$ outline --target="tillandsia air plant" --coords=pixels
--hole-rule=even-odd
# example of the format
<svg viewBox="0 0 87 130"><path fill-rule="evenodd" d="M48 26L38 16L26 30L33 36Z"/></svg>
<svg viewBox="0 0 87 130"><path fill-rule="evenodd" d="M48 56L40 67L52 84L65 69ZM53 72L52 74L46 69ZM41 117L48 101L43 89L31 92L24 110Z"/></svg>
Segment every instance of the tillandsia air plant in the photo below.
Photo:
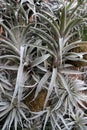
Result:
<svg viewBox="0 0 87 130"><path fill-rule="evenodd" d="M82 37L81 29L87 27L87 4L85 0L72 1L62 0L41 0L43 1L35 0L0 0L0 128L3 130L66 130L87 130L87 82L83 78L86 73L81 68L87 65L87 41L83 41Z"/></svg>

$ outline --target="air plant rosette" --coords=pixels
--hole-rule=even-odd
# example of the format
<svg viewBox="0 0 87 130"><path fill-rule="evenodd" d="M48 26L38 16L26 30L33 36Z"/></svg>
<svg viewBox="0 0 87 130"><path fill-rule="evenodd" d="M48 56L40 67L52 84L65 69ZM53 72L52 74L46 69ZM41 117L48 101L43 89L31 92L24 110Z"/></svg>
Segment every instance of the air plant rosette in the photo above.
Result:
<svg viewBox="0 0 87 130"><path fill-rule="evenodd" d="M87 116L86 112L87 108L87 96L86 94L87 90L87 86L86 82L83 78L83 75L87 73L80 68L87 65L87 54L86 47L87 41L81 41L81 33L80 29L87 25L87 12L83 13L85 8L83 10L83 5L85 6L85 1L73 2L68 2L58 0L56 1L45 1L37 2L29 0L21 0L18 4L14 1L0 1L4 6L4 14L3 9L1 10L0 29L0 122L2 122L2 130L9 130L13 129L18 130L22 129L25 130L45 130L49 129L56 130L56 129L61 130L86 130L87 128L86 121L87 123ZM32 21L28 20L32 17ZM80 66L76 65L80 63Z"/></svg>

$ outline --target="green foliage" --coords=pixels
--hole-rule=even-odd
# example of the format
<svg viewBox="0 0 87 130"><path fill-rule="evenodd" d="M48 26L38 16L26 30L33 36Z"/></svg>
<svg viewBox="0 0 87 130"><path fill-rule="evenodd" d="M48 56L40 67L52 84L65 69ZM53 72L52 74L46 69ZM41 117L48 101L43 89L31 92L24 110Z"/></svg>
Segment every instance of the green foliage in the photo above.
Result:
<svg viewBox="0 0 87 130"><path fill-rule="evenodd" d="M73 2L66 3L68 2L58 0L54 1L44 2L44 0L42 2L30 0L21 0L19 3L14 0L0 0L0 4L1 8L0 13L1 18L0 19L0 79L0 126L2 130L12 130L10 129L19 130L56 130L87 130L87 115L84 110L87 110L87 103L86 105L87 95L85 94L87 91L87 84L79 76L83 77L81 76L86 72L82 72L79 67L79 71L72 63L78 61L83 63L87 63L87 60L83 58L87 53L87 52L73 52L72 50L82 46L82 44L87 44L87 41L82 41L81 37L85 40L82 35L81 29L87 26L87 12L84 13L86 3L85 1Z"/></svg>

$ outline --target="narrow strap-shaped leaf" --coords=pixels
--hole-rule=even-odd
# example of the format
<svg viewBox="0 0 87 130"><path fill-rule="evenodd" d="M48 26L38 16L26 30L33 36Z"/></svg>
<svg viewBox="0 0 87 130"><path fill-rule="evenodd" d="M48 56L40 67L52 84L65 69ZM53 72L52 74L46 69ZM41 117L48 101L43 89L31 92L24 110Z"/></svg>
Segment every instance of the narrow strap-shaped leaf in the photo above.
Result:
<svg viewBox="0 0 87 130"><path fill-rule="evenodd" d="M11 119L9 124L9 128L11 128L11 126L15 118L16 113L16 109L13 109L13 110L11 114Z"/></svg>
<svg viewBox="0 0 87 130"><path fill-rule="evenodd" d="M4 106L9 105L8 102L0 102L0 106Z"/></svg>
<svg viewBox="0 0 87 130"><path fill-rule="evenodd" d="M14 59L14 58L18 60L19 60L19 57L15 55L2 55L1 57L0 55L0 59L4 59L2 58L7 59Z"/></svg>
<svg viewBox="0 0 87 130"><path fill-rule="evenodd" d="M78 8L80 5L80 3L78 3L74 9L72 11L68 19L67 18L67 22L70 22L75 12ZM72 7L72 4L71 5Z"/></svg>
<svg viewBox="0 0 87 130"><path fill-rule="evenodd" d="M83 102L77 98L76 99L77 103L84 109L87 110L87 106L86 108L85 104L83 104Z"/></svg>
<svg viewBox="0 0 87 130"><path fill-rule="evenodd" d="M21 114L22 118L24 118L27 122L28 120L25 114L21 108L19 108L19 113Z"/></svg>
<svg viewBox="0 0 87 130"><path fill-rule="evenodd" d="M34 23L31 23L26 26L24 28L21 34L21 39L23 37L28 33L31 26L34 26Z"/></svg>
<svg viewBox="0 0 87 130"><path fill-rule="evenodd" d="M83 59L84 58L79 58L75 57L71 56L73 57L67 57L65 58L71 61L79 61L85 63L87 63L87 60Z"/></svg>
<svg viewBox="0 0 87 130"><path fill-rule="evenodd" d="M18 126L18 118L16 114L15 116L14 125L14 129L17 130Z"/></svg>
<svg viewBox="0 0 87 130"><path fill-rule="evenodd" d="M61 81L61 83L66 90L71 97L71 92L69 87L66 81L64 76L62 75L64 74L58 73L58 75Z"/></svg>
<svg viewBox="0 0 87 130"><path fill-rule="evenodd" d="M20 8L27 21L28 24L28 15L24 9L22 5L20 5Z"/></svg>
<svg viewBox="0 0 87 130"><path fill-rule="evenodd" d="M80 24L83 20L84 19L79 18L78 19L74 19L72 20L68 23L64 32L64 37L67 37L70 32L71 31L73 27L75 27Z"/></svg>
<svg viewBox="0 0 87 130"><path fill-rule="evenodd" d="M41 70L45 72L47 72L47 67L44 67L40 65L38 65L37 68L39 68Z"/></svg>
<svg viewBox="0 0 87 130"><path fill-rule="evenodd" d="M62 122L65 126L67 130L70 130L68 126L65 121L65 120L61 114L58 114L59 119L60 118Z"/></svg>
<svg viewBox="0 0 87 130"><path fill-rule="evenodd" d="M2 106L0 106L0 112L5 111L9 106L9 104Z"/></svg>
<svg viewBox="0 0 87 130"><path fill-rule="evenodd" d="M66 24L66 6L64 6L62 10L62 12L60 20L61 21L60 30L61 38L63 35L64 30L65 32Z"/></svg>
<svg viewBox="0 0 87 130"><path fill-rule="evenodd" d="M51 114L52 116L52 118L56 126L59 130L62 130L58 122L53 113Z"/></svg>
<svg viewBox="0 0 87 130"><path fill-rule="evenodd" d="M43 115L48 111L46 110L42 110L44 111L36 112L32 112L30 113L35 115L31 117L29 117L29 120L38 119L38 117L42 116Z"/></svg>
<svg viewBox="0 0 87 130"><path fill-rule="evenodd" d="M12 99L12 103L13 103L15 98L17 95L18 93L18 102L20 103L22 96L23 89L24 83L25 78L24 80L24 76L23 67L24 69L23 59L25 48L22 46L21 45L20 52L20 64L18 70L16 82L15 88Z"/></svg>
<svg viewBox="0 0 87 130"><path fill-rule="evenodd" d="M31 63L31 67L34 67L38 65L46 60L50 57L50 54L45 54L47 55L44 55L40 57L39 57L36 59Z"/></svg>
<svg viewBox="0 0 87 130"><path fill-rule="evenodd" d="M66 37L64 37L64 43L67 43L72 37L75 37L73 36L77 34L77 32L73 32ZM66 44L64 44L64 45L65 45Z"/></svg>
<svg viewBox="0 0 87 130"><path fill-rule="evenodd" d="M45 37L49 40L50 40L52 45L56 47L58 47L57 42L52 38L53 37L49 35L49 34L42 30L38 28L32 27L30 29L35 32Z"/></svg>
<svg viewBox="0 0 87 130"><path fill-rule="evenodd" d="M37 34L44 42L44 43L48 44L48 49L53 50L55 53L56 51L55 46L53 44L48 38L43 35L39 34Z"/></svg>
<svg viewBox="0 0 87 130"><path fill-rule="evenodd" d="M51 74L50 72L47 72L42 78L37 86L36 92L35 93L35 97L33 98L36 98L39 93L43 87L43 86L46 82Z"/></svg>
<svg viewBox="0 0 87 130"><path fill-rule="evenodd" d="M2 65L0 65L0 69L13 70L18 70L18 67L16 66Z"/></svg>
<svg viewBox="0 0 87 130"><path fill-rule="evenodd" d="M65 57L69 57L74 58L72 57L76 58L74 57L78 58L83 59L83 56L86 55L87 55L87 52L79 52L81 53L77 52L78 53L74 52L67 52L67 56Z"/></svg>
<svg viewBox="0 0 87 130"><path fill-rule="evenodd" d="M11 117L11 111L5 121L4 126L3 124L2 130L5 130L9 128L9 125Z"/></svg>
<svg viewBox="0 0 87 130"><path fill-rule="evenodd" d="M10 112L12 108L10 107L9 107L1 113L0 114L0 118L1 118L6 115Z"/></svg>
<svg viewBox="0 0 87 130"><path fill-rule="evenodd" d="M54 52L50 50L50 49L43 46L36 45L32 44L29 44L29 46L38 48L44 50L48 52L52 55L55 56L55 54L53 53Z"/></svg>
<svg viewBox="0 0 87 130"><path fill-rule="evenodd" d="M53 70L51 80L49 85L47 94L46 99L44 104L44 108L45 107L48 101L51 94L53 90L54 85L55 85L57 74L57 68L53 68Z"/></svg>
<svg viewBox="0 0 87 130"><path fill-rule="evenodd" d="M64 92L61 96L57 103L53 109L52 111L58 110L60 108L64 102L66 96L66 92Z"/></svg>
<svg viewBox="0 0 87 130"><path fill-rule="evenodd" d="M23 118L18 110L17 114L18 120L18 124L19 122L22 130L23 128Z"/></svg>
<svg viewBox="0 0 87 130"><path fill-rule="evenodd" d="M44 11L41 12L44 12L48 17L48 18L43 15L39 13L36 14L39 16L49 23L49 24L53 29L54 31L57 35L57 37L60 37L59 28L58 24L56 22L52 16L48 13ZM47 19L50 18L51 20ZM50 21L52 20L52 22Z"/></svg>
<svg viewBox="0 0 87 130"><path fill-rule="evenodd" d="M44 126L43 125L43 130L45 130L47 122L50 116L50 109L48 109L45 119Z"/></svg>
<svg viewBox="0 0 87 130"><path fill-rule="evenodd" d="M9 49L11 49L15 52L16 52L17 55L21 55L20 54L19 50L14 46L16 45L14 45L10 42L3 39L0 39L1 43L0 41L0 44L4 43L5 44L9 47L11 48Z"/></svg>
<svg viewBox="0 0 87 130"><path fill-rule="evenodd" d="M75 48L78 47L83 46L87 44L87 41L83 41L80 40L73 42L65 46L63 49L64 52L68 52L69 51L75 47Z"/></svg>
<svg viewBox="0 0 87 130"><path fill-rule="evenodd" d="M21 0L21 4L26 3L24 2L28 2L33 5L34 4L33 0Z"/></svg>
<svg viewBox="0 0 87 130"><path fill-rule="evenodd" d="M0 25L4 28L5 28L8 33L9 33L10 37L15 44L16 42L16 40L14 35L10 29L4 24L1 22L0 21Z"/></svg>
<svg viewBox="0 0 87 130"><path fill-rule="evenodd" d="M11 83L6 79L5 79L2 77L0 77L0 81L11 87L12 87Z"/></svg>
<svg viewBox="0 0 87 130"><path fill-rule="evenodd" d="M60 37L59 40L59 52L58 56L59 54L60 65L62 65L62 56L63 44L64 44L63 41L64 43L63 38Z"/></svg>
<svg viewBox="0 0 87 130"><path fill-rule="evenodd" d="M44 20L48 22L53 29L57 37L61 37L60 36L59 30L60 28L57 23L51 15L45 11L42 10L43 13L47 16L48 16L48 18L43 15L39 13L37 13L37 15L44 19ZM47 19L50 18L51 20ZM50 21L52 20L52 22Z"/></svg>
<svg viewBox="0 0 87 130"><path fill-rule="evenodd" d="M75 74L77 75L78 73L78 75L80 74L84 74L86 72L83 72L76 70L64 69L63 69L59 71L63 74L67 74L65 75L70 74L68 75L72 74L70 75Z"/></svg>
<svg viewBox="0 0 87 130"><path fill-rule="evenodd" d="M66 10L69 11L71 10L69 9L71 9L73 5L73 1L70 1L66 7Z"/></svg>

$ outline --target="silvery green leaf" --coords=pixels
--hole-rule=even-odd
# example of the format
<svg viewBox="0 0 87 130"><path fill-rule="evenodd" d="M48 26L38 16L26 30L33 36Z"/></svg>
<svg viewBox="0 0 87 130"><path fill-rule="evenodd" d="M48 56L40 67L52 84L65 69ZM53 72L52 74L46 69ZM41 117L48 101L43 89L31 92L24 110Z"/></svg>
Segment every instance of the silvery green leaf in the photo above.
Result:
<svg viewBox="0 0 87 130"><path fill-rule="evenodd" d="M39 84L37 86L34 98L36 98L39 93L43 87L45 83L46 83L48 79L51 74L50 72L47 72L42 78L39 82Z"/></svg>
<svg viewBox="0 0 87 130"><path fill-rule="evenodd" d="M34 4L34 1L32 0L21 0L21 4L26 3L24 2L29 2L30 4Z"/></svg>
<svg viewBox="0 0 87 130"><path fill-rule="evenodd" d="M27 86L23 86L26 88L34 88L37 84L36 82L35 84Z"/></svg>
<svg viewBox="0 0 87 130"><path fill-rule="evenodd" d="M11 117L11 111L10 113L6 119L6 120L2 128L2 130L6 130L6 128L10 130L9 125Z"/></svg>
<svg viewBox="0 0 87 130"><path fill-rule="evenodd" d="M87 110L87 108L82 102L82 101L77 98L76 99L78 103L83 109Z"/></svg>
<svg viewBox="0 0 87 130"><path fill-rule="evenodd" d="M13 90L12 86L9 86L4 83L2 83L2 86L0 86L2 89L3 90L4 88L4 94L6 90L10 90L9 91Z"/></svg>
<svg viewBox="0 0 87 130"><path fill-rule="evenodd" d="M87 85L84 85L84 87L79 86L78 89L80 91L84 91L82 92L87 91ZM78 85L79 85L79 84L78 83Z"/></svg>
<svg viewBox="0 0 87 130"><path fill-rule="evenodd" d="M37 35L46 43L47 43L50 48L50 49L46 47L42 46L45 51L45 48L49 50L49 52L51 52L53 54L51 50L54 50L55 53L55 47L51 41L50 42L49 38L44 35L43 36L40 32L40 35L38 32Z"/></svg>
<svg viewBox="0 0 87 130"><path fill-rule="evenodd" d="M18 109L18 110L22 117L27 121L28 121L28 120L25 114L21 108Z"/></svg>
<svg viewBox="0 0 87 130"><path fill-rule="evenodd" d="M15 48L17 47L10 42L6 40L2 39L0 39L1 43L0 44L3 43L9 47L11 49L19 56L20 54L19 50L17 49L19 48Z"/></svg>
<svg viewBox="0 0 87 130"><path fill-rule="evenodd" d="M63 52L68 52L74 48L78 47L78 45L79 47L81 43L82 45L82 40L77 40L77 41L70 43L72 44L67 44L67 45L63 47Z"/></svg>
<svg viewBox="0 0 87 130"><path fill-rule="evenodd" d="M44 11L42 12L45 13L48 17L48 18L43 15L39 13L36 14L39 16L49 23L49 24L52 28L52 31L54 31L56 36L59 37L60 37L60 35L59 28L60 28L57 23L52 16L52 14L51 16L48 12ZM52 19L52 23L51 21ZM50 21L50 19L51 19L51 20Z"/></svg>
<svg viewBox="0 0 87 130"><path fill-rule="evenodd" d="M29 45L29 46L38 48L42 50L44 50L48 52L54 56L55 56L54 52L53 52L49 49L43 46L36 45L30 44Z"/></svg>
<svg viewBox="0 0 87 130"><path fill-rule="evenodd" d="M62 74L58 73L58 75L61 81L60 81L64 88L65 88L69 95L71 95L71 92L69 87L64 76Z"/></svg>
<svg viewBox="0 0 87 130"><path fill-rule="evenodd" d="M68 52L66 57L72 58L76 58L83 59L83 56L87 54L87 52L82 52L78 53L74 52L70 52L69 54Z"/></svg>
<svg viewBox="0 0 87 130"><path fill-rule="evenodd" d="M29 109L22 101L20 104L20 107L24 109L29 110Z"/></svg>
<svg viewBox="0 0 87 130"><path fill-rule="evenodd" d="M74 16L77 9L79 8L80 4L78 2L78 5L76 1L75 1L70 5L69 9L70 8L69 10L71 10L70 15L68 19L68 23L70 21L73 16ZM74 6L73 7L73 5L74 5Z"/></svg>
<svg viewBox="0 0 87 130"><path fill-rule="evenodd" d="M63 93L60 98L57 102L57 103L53 109L52 111L54 111L60 108L64 102L66 96L66 92L63 92Z"/></svg>
<svg viewBox="0 0 87 130"><path fill-rule="evenodd" d="M37 75L33 74L32 73L32 77L37 84L39 81L39 77Z"/></svg>
<svg viewBox="0 0 87 130"><path fill-rule="evenodd" d="M2 65L0 65L0 69L13 70L18 70L18 67L16 66Z"/></svg>
<svg viewBox="0 0 87 130"><path fill-rule="evenodd" d="M15 130L17 130L18 123L18 119L17 115L15 115L14 126Z"/></svg>
<svg viewBox="0 0 87 130"><path fill-rule="evenodd" d="M57 121L57 120L53 113L51 115L54 122L56 126L59 130L62 130L58 122Z"/></svg>
<svg viewBox="0 0 87 130"><path fill-rule="evenodd" d="M20 52L20 64L18 70L16 82L15 89L13 94L12 101L13 102L18 93L18 102L20 102L22 97L23 89L25 80L24 75L25 75L23 71L24 66L23 61L24 52L25 48L22 46L21 45Z"/></svg>
<svg viewBox="0 0 87 130"><path fill-rule="evenodd" d="M0 102L0 106L8 105L8 102Z"/></svg>
<svg viewBox="0 0 87 130"><path fill-rule="evenodd" d="M50 116L50 108L48 108L47 113L45 118L44 127L43 125L43 130L45 130L47 122Z"/></svg>
<svg viewBox="0 0 87 130"><path fill-rule="evenodd" d="M4 88L0 82L0 88L2 93L5 94L5 92Z"/></svg>
<svg viewBox="0 0 87 130"><path fill-rule="evenodd" d="M46 60L50 57L50 54L46 54L44 55L40 57L39 57L32 62L31 67L34 67L38 65Z"/></svg>
<svg viewBox="0 0 87 130"><path fill-rule="evenodd" d="M6 29L6 30L9 34L13 42L16 43L16 40L13 33L12 32L5 24L1 23L0 24L1 26ZM1 38L0 40L1 42Z"/></svg>
<svg viewBox="0 0 87 130"><path fill-rule="evenodd" d="M81 92L82 93L77 93L77 95L78 99L84 102L86 102L87 96L86 94Z"/></svg>
<svg viewBox="0 0 87 130"><path fill-rule="evenodd" d="M2 77L0 77L0 81L11 87L12 87L11 83L7 80Z"/></svg>
<svg viewBox="0 0 87 130"><path fill-rule="evenodd" d="M83 19L79 18L78 19L74 19L70 21L69 22L66 27L65 31L64 32L64 36L67 37L72 29L78 25L82 23Z"/></svg>
<svg viewBox="0 0 87 130"><path fill-rule="evenodd" d="M46 106L47 102L48 101L51 94L55 85L56 80L57 76L57 68L53 68L51 79L50 83L48 87L48 90L46 98L44 105L44 108Z"/></svg>
<svg viewBox="0 0 87 130"><path fill-rule="evenodd" d="M73 33L64 38L64 43L67 43L69 39L70 40L75 34L76 36L77 32L73 32ZM65 47L67 47L66 45ZM72 44L72 43L71 42L71 44Z"/></svg>
<svg viewBox="0 0 87 130"><path fill-rule="evenodd" d="M25 17L27 21L28 24L28 15L24 9L22 5L20 5L20 8Z"/></svg>
<svg viewBox="0 0 87 130"><path fill-rule="evenodd" d="M4 22L3 21L2 17L1 19L0 17L0 23Z"/></svg>
<svg viewBox="0 0 87 130"><path fill-rule="evenodd" d="M44 111L34 112L29 112L35 116L29 117L29 120L37 119L39 117L45 114L46 112L47 114L47 110L42 110Z"/></svg>
<svg viewBox="0 0 87 130"><path fill-rule="evenodd" d="M9 123L9 128L11 128L11 126L15 118L16 113L16 109L13 109L12 113L11 114L11 119Z"/></svg>
<svg viewBox="0 0 87 130"><path fill-rule="evenodd" d="M52 118L50 120L51 122L51 126L53 130L57 130L56 129L55 123Z"/></svg>
<svg viewBox="0 0 87 130"><path fill-rule="evenodd" d="M70 74L68 75L76 74L80 75L78 74L84 74L86 72L82 72L78 70L65 69L63 70L64 69L60 70L60 73L65 74Z"/></svg>
<svg viewBox="0 0 87 130"><path fill-rule="evenodd" d="M65 30L66 26L66 7L65 4L61 12L61 16L60 21L61 21L60 28L60 32L61 36L62 36Z"/></svg>
<svg viewBox="0 0 87 130"><path fill-rule="evenodd" d="M9 106L9 104L8 104L4 106L0 106L0 112L6 110Z"/></svg>
<svg viewBox="0 0 87 130"><path fill-rule="evenodd" d="M49 34L42 30L34 27L29 28L37 34L39 34L45 37L49 40L50 40L53 47L54 49L54 47L58 47L57 43L54 39L54 38L49 35Z"/></svg>
<svg viewBox="0 0 87 130"><path fill-rule="evenodd" d="M70 57L66 57L67 60L75 61L79 61L85 63L87 63L87 60L83 59L77 58L77 56L72 56Z"/></svg>
<svg viewBox="0 0 87 130"><path fill-rule="evenodd" d="M47 72L47 68L40 65L39 65L36 67L45 72Z"/></svg>
<svg viewBox="0 0 87 130"><path fill-rule="evenodd" d="M21 128L23 129L23 123L22 119L23 119L20 113L18 112L17 111L18 123L20 123Z"/></svg>
<svg viewBox="0 0 87 130"><path fill-rule="evenodd" d="M60 118L62 122L65 126L67 130L69 130L69 128L66 122L65 121L65 120L61 114L58 114L59 119Z"/></svg>
<svg viewBox="0 0 87 130"><path fill-rule="evenodd" d="M59 57L61 65L62 65L62 55L63 57L62 52L64 43L63 38L60 37L59 40L59 56L61 57Z"/></svg>
<svg viewBox="0 0 87 130"><path fill-rule="evenodd" d="M4 59L2 58L7 59L13 59L17 60L15 59L19 60L19 57L15 55L3 55L5 56L0 56L0 59Z"/></svg>
<svg viewBox="0 0 87 130"><path fill-rule="evenodd" d="M0 114L0 118L1 118L9 113L12 108L10 106Z"/></svg>

